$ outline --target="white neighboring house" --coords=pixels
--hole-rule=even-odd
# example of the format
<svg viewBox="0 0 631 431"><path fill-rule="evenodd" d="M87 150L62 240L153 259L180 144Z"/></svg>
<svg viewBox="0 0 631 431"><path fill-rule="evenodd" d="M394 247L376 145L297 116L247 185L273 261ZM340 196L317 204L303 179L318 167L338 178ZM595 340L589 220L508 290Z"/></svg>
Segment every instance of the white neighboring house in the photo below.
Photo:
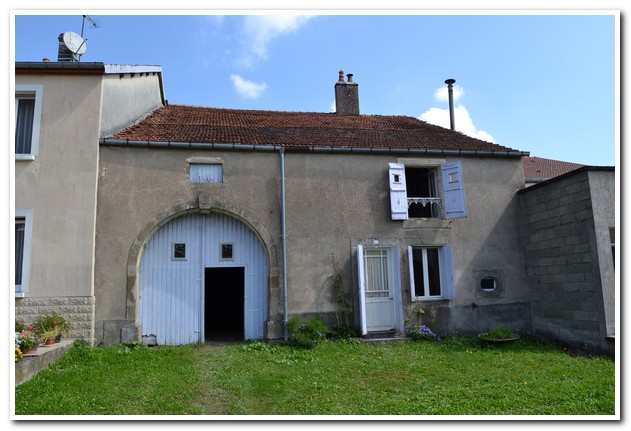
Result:
<svg viewBox="0 0 631 431"><path fill-rule="evenodd" d="M56 311L68 318L71 328L70 336L93 342L95 306L94 289L95 229L99 139L104 131L110 133L130 125L164 104L161 68L156 66L123 66L68 61L64 62L15 62L15 120L14 126L15 182L15 315L28 323L41 313Z"/></svg>

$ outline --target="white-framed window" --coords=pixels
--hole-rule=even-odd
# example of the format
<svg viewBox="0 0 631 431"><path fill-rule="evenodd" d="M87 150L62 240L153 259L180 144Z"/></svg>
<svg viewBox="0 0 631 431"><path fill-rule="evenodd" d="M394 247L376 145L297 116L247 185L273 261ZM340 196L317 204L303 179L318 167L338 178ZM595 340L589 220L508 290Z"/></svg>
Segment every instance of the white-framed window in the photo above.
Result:
<svg viewBox="0 0 631 431"><path fill-rule="evenodd" d="M40 129L42 105L43 85L15 85L15 160L34 160L38 153Z"/></svg>
<svg viewBox="0 0 631 431"><path fill-rule="evenodd" d="M453 271L453 263L452 250L450 245L442 246L408 246L408 254L410 278L411 301L454 299L455 293Z"/></svg>
<svg viewBox="0 0 631 431"><path fill-rule="evenodd" d="M32 226L33 219L32 214L32 210L28 209L16 209L15 214L15 296L23 296L28 292L29 288L31 254Z"/></svg>
<svg viewBox="0 0 631 431"><path fill-rule="evenodd" d="M223 161L221 158L207 157L193 157L188 159L189 167L189 183L211 183L218 184L223 183Z"/></svg>
<svg viewBox="0 0 631 431"><path fill-rule="evenodd" d="M441 218L450 219L467 217L467 212L462 171L462 165L460 161L456 161L435 166L427 165L423 166L401 163L389 163L389 176L391 204L391 215L393 220L406 220L412 218Z"/></svg>

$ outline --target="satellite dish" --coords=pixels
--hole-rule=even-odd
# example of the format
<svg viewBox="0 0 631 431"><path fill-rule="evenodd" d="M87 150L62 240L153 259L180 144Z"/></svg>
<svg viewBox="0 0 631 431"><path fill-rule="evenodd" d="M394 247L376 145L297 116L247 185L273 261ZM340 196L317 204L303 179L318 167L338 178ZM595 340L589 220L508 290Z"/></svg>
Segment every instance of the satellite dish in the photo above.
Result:
<svg viewBox="0 0 631 431"><path fill-rule="evenodd" d="M85 53L87 48L86 44L86 40L85 40L80 36L76 33L70 31L63 33L63 42L67 49L76 55L81 55Z"/></svg>

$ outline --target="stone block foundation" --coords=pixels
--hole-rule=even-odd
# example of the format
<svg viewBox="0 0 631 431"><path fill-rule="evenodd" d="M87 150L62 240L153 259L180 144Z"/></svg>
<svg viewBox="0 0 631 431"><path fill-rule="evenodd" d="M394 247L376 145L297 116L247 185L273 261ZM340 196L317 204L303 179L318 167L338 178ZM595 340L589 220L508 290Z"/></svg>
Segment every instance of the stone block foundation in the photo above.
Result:
<svg viewBox="0 0 631 431"><path fill-rule="evenodd" d="M28 297L15 299L15 315L16 319L20 319L26 324L31 324L39 316L46 313L56 312L66 319L70 328L68 333L62 336L69 338L83 339L88 345L93 346L94 340L95 297L91 296L80 297L76 296L71 296L67 297Z"/></svg>

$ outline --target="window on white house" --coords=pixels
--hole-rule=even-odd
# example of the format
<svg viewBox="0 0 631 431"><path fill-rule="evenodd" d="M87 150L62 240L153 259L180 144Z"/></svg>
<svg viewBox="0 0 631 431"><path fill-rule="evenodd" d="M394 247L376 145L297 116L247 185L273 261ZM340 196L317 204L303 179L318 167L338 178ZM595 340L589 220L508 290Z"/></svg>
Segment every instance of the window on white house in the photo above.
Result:
<svg viewBox="0 0 631 431"><path fill-rule="evenodd" d="M37 154L38 150L41 110L42 85L16 85L15 102L15 152L16 160L33 160Z"/></svg>
<svg viewBox="0 0 631 431"><path fill-rule="evenodd" d="M389 168L391 207L392 220L406 220L410 218L443 218L450 219L467 217L467 213L461 161L442 164L438 167L425 167L407 166L401 163L390 163Z"/></svg>
<svg viewBox="0 0 631 431"><path fill-rule="evenodd" d="M31 237L32 225L32 214L31 210L22 210L16 209L15 226L15 292L16 296L22 296L28 291L28 287L30 275Z"/></svg>
<svg viewBox="0 0 631 431"><path fill-rule="evenodd" d="M454 295L453 266L452 251L449 245L438 247L425 247L409 246L408 251L410 278L410 283L411 297L412 301L442 299L453 299Z"/></svg>
<svg viewBox="0 0 631 431"><path fill-rule="evenodd" d="M16 219L15 224L15 286L22 286L23 267L24 255L24 246L25 224L25 219Z"/></svg>

